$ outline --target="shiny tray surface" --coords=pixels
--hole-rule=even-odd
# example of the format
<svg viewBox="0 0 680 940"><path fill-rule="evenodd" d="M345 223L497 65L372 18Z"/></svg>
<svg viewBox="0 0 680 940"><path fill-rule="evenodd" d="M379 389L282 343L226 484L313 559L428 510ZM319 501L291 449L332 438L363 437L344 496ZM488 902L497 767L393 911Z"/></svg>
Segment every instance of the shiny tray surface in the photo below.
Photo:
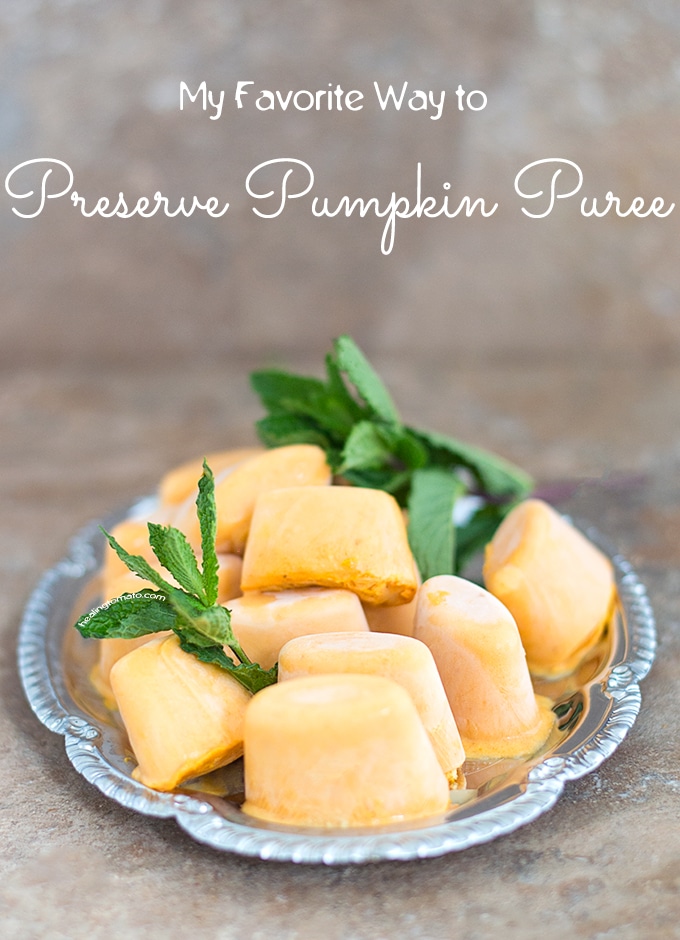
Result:
<svg viewBox="0 0 680 940"><path fill-rule="evenodd" d="M656 648L654 615L644 587L629 562L611 549L591 527L580 528L611 557L616 573L619 602L602 642L572 675L554 682L537 682L535 690L553 699L557 727L541 752L530 759L465 764L467 789L453 794L452 809L444 815L415 823L359 829L307 829L272 825L245 815L239 808L242 780L241 761L172 793L157 793L131 778L134 761L117 714L107 709L88 679L95 657L95 642L83 640L72 627L76 615L96 603L96 577L105 544L96 521L74 536L66 557L45 573L29 599L21 625L18 646L19 671L28 701L39 720L50 730L64 736L67 754L74 768L105 795L131 810L150 816L171 817L194 839L220 850L267 859L308 863L340 864L387 860L407 860L441 855L492 840L535 819L554 805L567 782L591 772L611 755L633 725L641 705L639 682L651 668ZM129 514L142 514L149 502L135 504ZM105 521L108 527L129 513Z"/></svg>

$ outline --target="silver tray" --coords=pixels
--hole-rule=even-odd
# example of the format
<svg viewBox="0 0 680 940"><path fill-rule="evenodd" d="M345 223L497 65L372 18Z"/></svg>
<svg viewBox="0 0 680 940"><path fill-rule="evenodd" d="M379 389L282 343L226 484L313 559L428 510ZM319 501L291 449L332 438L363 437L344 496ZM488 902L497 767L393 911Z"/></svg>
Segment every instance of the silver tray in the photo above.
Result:
<svg viewBox="0 0 680 940"><path fill-rule="evenodd" d="M635 721L641 704L639 682L651 668L656 648L654 616L645 590L629 561L610 549L594 529L581 526L589 537L609 554L616 571L619 603L602 642L572 676L550 683L537 683L537 691L552 698L558 719L556 729L541 753L530 759L465 765L467 789L454 794L456 803L446 815L410 824L349 830L303 829L260 822L240 812L238 795L243 783L239 763L201 779L175 793L158 793L131 779L133 763L127 739L116 712L108 711L89 683L89 671L94 661L95 642L83 640L72 627L76 615L96 603L96 575L105 545L95 521L73 537L67 557L45 573L30 597L23 617L18 642L18 666L25 693L36 716L50 730L64 736L67 755L76 770L105 795L131 810L150 816L171 817L194 839L220 850L272 860L305 863L340 864L433 857L483 843L514 830L552 808L567 782L593 771L617 748ZM105 522L109 527L125 515L142 513L150 508L148 500Z"/></svg>

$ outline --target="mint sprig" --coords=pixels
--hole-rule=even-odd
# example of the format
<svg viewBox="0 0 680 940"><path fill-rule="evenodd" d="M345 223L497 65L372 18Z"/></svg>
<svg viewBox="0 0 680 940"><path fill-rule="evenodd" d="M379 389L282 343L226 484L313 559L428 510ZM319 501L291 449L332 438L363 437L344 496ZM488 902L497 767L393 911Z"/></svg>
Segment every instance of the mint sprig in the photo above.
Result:
<svg viewBox="0 0 680 940"><path fill-rule="evenodd" d="M201 535L202 565L200 569L193 549L182 532L173 527L148 523L150 544L160 564L172 577L179 587L172 584L142 556L129 554L111 534L102 529L110 545L129 570L156 586L157 591L145 590L137 595L123 595L80 617L75 626L84 637L107 638L135 638L171 629L178 637L181 648L204 662L214 664L228 672L252 694L277 681L277 667L265 670L248 658L233 633L229 609L216 603L218 592L218 561L215 546L216 524L217 519L212 471L204 460L197 501L197 513ZM224 652L226 646L236 655L236 663Z"/></svg>
<svg viewBox="0 0 680 940"><path fill-rule="evenodd" d="M377 418L388 424L400 425L400 418L396 407L386 387L355 342L348 335L344 335L335 340L334 347L336 363L339 371L346 374L348 379L354 386L359 395L366 403L373 415Z"/></svg>
<svg viewBox="0 0 680 940"><path fill-rule="evenodd" d="M84 637L101 639L110 638L113 629L117 638L135 639L148 634L165 631L172 629L176 616L171 607L165 603L165 595L145 590L143 596L125 595L108 602L95 611L82 616L75 625Z"/></svg>
<svg viewBox="0 0 680 940"><path fill-rule="evenodd" d="M170 571L177 582L185 591L198 597L204 604L208 603L203 579L195 555L184 534L172 526L162 526L155 523L148 523L149 539L150 544L159 562L166 570Z"/></svg>
<svg viewBox="0 0 680 940"><path fill-rule="evenodd" d="M424 580L442 573L448 573L455 554L455 528L452 523L454 506L457 498L465 492L465 484L452 473L439 467L428 467L416 470L412 477L408 503L408 534L413 553L418 560L420 574Z"/></svg>
<svg viewBox="0 0 680 940"><path fill-rule="evenodd" d="M261 370L251 373L251 384L268 413L255 427L264 446L275 447L296 443L312 443L322 447L335 476L353 485L382 489L393 494L401 505L409 508L409 542L423 577L460 571L491 536L511 507L531 492L534 483L527 473L499 456L446 435L405 425L384 383L354 341L347 335L335 339L332 352L326 356L326 380L302 376L279 370ZM482 505L463 523L456 528L453 518L454 502L468 494L483 498Z"/></svg>
<svg viewBox="0 0 680 940"><path fill-rule="evenodd" d="M198 483L197 512L201 537L202 567L202 579L206 605L210 607L216 604L218 595L218 576L219 566L216 549L217 525L217 515L214 491L215 490L214 477L205 459L203 465L203 473Z"/></svg>

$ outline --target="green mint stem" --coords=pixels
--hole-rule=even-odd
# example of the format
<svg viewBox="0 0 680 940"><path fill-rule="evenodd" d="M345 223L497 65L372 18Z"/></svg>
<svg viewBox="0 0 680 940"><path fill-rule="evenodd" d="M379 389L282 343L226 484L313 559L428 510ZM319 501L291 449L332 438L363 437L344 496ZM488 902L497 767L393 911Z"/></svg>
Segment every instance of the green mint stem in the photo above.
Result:
<svg viewBox="0 0 680 940"><path fill-rule="evenodd" d="M234 640L228 643L229 648L233 651L242 664L247 665L254 665L234 636Z"/></svg>
<svg viewBox="0 0 680 940"><path fill-rule="evenodd" d="M202 566L199 570L194 551L184 534L173 527L149 523L149 541L157 559L180 587L172 585L150 565L143 556L130 554L108 533L102 529L111 547L130 570L156 586L157 591L145 593L144 598L122 603L122 599L116 599L80 618L76 626L83 635L104 638L142 636L170 628L179 639L182 649L205 663L212 663L227 671L252 693L276 681L276 670L267 671L251 661L236 638L231 627L229 609L217 603L218 583L218 564L215 546L217 519L214 489L214 475L205 461L198 489L197 510L201 534ZM228 649L240 660L236 665L224 651Z"/></svg>

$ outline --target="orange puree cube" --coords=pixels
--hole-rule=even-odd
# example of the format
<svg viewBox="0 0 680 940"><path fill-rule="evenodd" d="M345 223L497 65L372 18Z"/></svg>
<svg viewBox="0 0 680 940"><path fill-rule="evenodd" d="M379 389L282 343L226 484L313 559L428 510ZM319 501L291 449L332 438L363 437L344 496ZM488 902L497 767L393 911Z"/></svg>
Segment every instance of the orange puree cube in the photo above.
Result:
<svg viewBox="0 0 680 940"><path fill-rule="evenodd" d="M343 588L354 591L365 603L394 605L406 603L412 599L417 587L415 567L409 546L402 514L394 498L384 491L349 486L295 487L273 490L259 496L244 557L242 590L275 590L312 586Z"/></svg>
<svg viewBox="0 0 680 940"><path fill-rule="evenodd" d="M379 633L399 634L405 636L413 636L416 605L416 595L409 603L393 606L373 606L365 603L364 609L370 630Z"/></svg>
<svg viewBox="0 0 680 940"><path fill-rule="evenodd" d="M276 592L249 592L229 603L232 628L247 657L269 670L277 661L281 647L290 639L312 633L322 633L334 631L368 631L368 626L360 601L356 595L349 591L338 589L309 588L305 589Z"/></svg>
<svg viewBox="0 0 680 940"><path fill-rule="evenodd" d="M159 498L162 504L169 505L178 505L192 496L195 502L197 490L197 485L203 471L203 458L201 457L184 463L165 474L159 483ZM245 460L263 452L263 448L255 447L251 448L238 448L209 454L205 458L216 479L226 470Z"/></svg>
<svg viewBox="0 0 680 940"><path fill-rule="evenodd" d="M220 767L241 756L243 749L243 726L245 711L251 696L233 677L216 666L202 663L192 655L182 652L176 636L154 638L126 655L113 666L110 675L111 686L138 765L133 775L148 787L163 791L173 790L187 780Z"/></svg>
<svg viewBox="0 0 680 940"><path fill-rule="evenodd" d="M223 605L235 598L240 596L241 592L240 584L242 571L242 560L241 556L233 554L224 554L220 553L218 556L218 604Z"/></svg>
<svg viewBox="0 0 680 940"><path fill-rule="evenodd" d="M90 678L93 684L101 696L110 704L113 699L113 692L110 682L110 672L113 665L126 654L150 641L154 635L147 635L137 638L111 638L98 640L99 654L97 663L91 673ZM167 632L162 635L169 635Z"/></svg>
<svg viewBox="0 0 680 940"><path fill-rule="evenodd" d="M520 504L505 518L485 552L484 578L487 588L507 606L517 622L531 671L541 676L555 677L572 671L585 654L598 640L610 616L615 597L615 582L611 563L603 553L545 502L533 498Z"/></svg>
<svg viewBox="0 0 680 940"><path fill-rule="evenodd" d="M267 450L241 462L230 470L215 484L215 496L217 511L217 528L216 547L219 552L242 554L246 543L256 500L259 495L279 487L298 486L327 486L331 481L331 472L322 449L314 445L298 444ZM200 535L194 500L189 500L180 508L173 524L182 530L192 544L200 544Z"/></svg>
<svg viewBox="0 0 680 940"><path fill-rule="evenodd" d="M382 676L348 674L316 676L296 679L271 686L255 695L247 708L244 734L245 760L245 812L262 819L285 824L318 827L344 827L380 825L443 813L449 806L449 787L411 698L400 685Z"/></svg>
<svg viewBox="0 0 680 940"><path fill-rule="evenodd" d="M417 593L411 601L403 604L388 606L384 605L376 606L364 604L364 609L370 630L383 633L398 634L405 636L413 636L415 625L415 616L417 601ZM415 565L415 571L417 586L421 584L420 575Z"/></svg>
<svg viewBox="0 0 680 940"><path fill-rule="evenodd" d="M150 561L155 560L155 556L149 542L149 536L147 522L134 519L127 519L114 526L110 532L122 547L131 554L140 555ZM132 574L107 541L105 545L102 573L102 592L105 598L115 597L129 589L122 591L117 590L117 580L123 576L135 578L137 585L144 583L137 576Z"/></svg>
<svg viewBox="0 0 680 940"><path fill-rule="evenodd" d="M149 641L152 637L148 635L134 639L114 638L97 640L99 649L98 661L91 675L91 680L101 695L108 700L112 700L112 690L110 685L109 676L111 668L115 662L127 653ZM148 590L156 591L155 586L139 577L125 568L123 573L111 580L104 586L102 603L127 594L143 593Z"/></svg>
<svg viewBox="0 0 680 940"><path fill-rule="evenodd" d="M109 678L111 668L115 662L127 653L149 641L153 636L147 635L142 637L133 639L115 638L99 640L99 652L98 663L91 677L94 684L104 698L111 699L112 693ZM240 583L242 560L240 556L232 555L219 555L218 590L218 603L223 604L240 595ZM104 601L129 593L134 594L148 590L157 591L155 586L126 569L125 573L110 581L104 593ZM166 579L173 583L174 579L162 569L155 557L151 560Z"/></svg>
<svg viewBox="0 0 680 940"><path fill-rule="evenodd" d="M103 601L108 601L126 594L130 594L143 593L147 591L157 592L158 590L152 583L141 578L133 572L126 568L123 573L110 580L103 586L102 593ZM166 579L175 582L166 573Z"/></svg>
<svg viewBox="0 0 680 940"><path fill-rule="evenodd" d="M365 673L385 676L397 682L410 694L437 756L440 765L451 785L462 785L462 776L459 772L465 756L459 733L432 655L424 643L411 637L370 632L366 633L335 633L301 636L286 643L279 655L279 681L320 674L339 673Z"/></svg>
<svg viewBox="0 0 680 940"><path fill-rule="evenodd" d="M518 629L509 611L491 594L469 581L451 575L440 575L427 580L419 590L415 635L429 647L435 659L468 758L518 757L534 753L547 740L554 723L554 717L548 700L538 697L534 693Z"/></svg>

